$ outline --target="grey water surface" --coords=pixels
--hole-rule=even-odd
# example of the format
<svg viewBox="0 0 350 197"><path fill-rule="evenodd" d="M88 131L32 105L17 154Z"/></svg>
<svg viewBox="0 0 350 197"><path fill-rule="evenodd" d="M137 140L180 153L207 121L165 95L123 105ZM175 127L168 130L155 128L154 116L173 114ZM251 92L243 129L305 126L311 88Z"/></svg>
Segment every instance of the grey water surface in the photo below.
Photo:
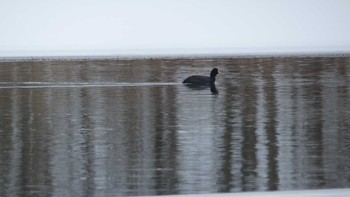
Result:
<svg viewBox="0 0 350 197"><path fill-rule="evenodd" d="M30 61L0 62L0 196L101 196L146 195L201 193L339 188L350 187L350 57L293 57L253 58L152 59L122 60ZM208 75L213 65L219 69L215 90L207 86L197 87L182 85L182 80L192 74Z"/></svg>

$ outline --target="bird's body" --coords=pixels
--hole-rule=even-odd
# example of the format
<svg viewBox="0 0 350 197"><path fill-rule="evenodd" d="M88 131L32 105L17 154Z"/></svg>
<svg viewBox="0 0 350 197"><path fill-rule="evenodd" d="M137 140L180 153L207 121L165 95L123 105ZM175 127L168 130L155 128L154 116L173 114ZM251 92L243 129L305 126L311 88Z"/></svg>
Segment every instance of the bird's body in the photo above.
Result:
<svg viewBox="0 0 350 197"><path fill-rule="evenodd" d="M191 76L187 78L183 81L183 83L194 84L199 84L197 85L204 84L210 84L215 82L215 78L218 73L218 69L217 68L213 68L210 74L210 76L194 75Z"/></svg>
<svg viewBox="0 0 350 197"><path fill-rule="evenodd" d="M194 76L191 76L187 78L182 82L185 83L200 84L208 84L212 82L215 82L215 80L213 81L210 77L206 76L196 75L192 75Z"/></svg>

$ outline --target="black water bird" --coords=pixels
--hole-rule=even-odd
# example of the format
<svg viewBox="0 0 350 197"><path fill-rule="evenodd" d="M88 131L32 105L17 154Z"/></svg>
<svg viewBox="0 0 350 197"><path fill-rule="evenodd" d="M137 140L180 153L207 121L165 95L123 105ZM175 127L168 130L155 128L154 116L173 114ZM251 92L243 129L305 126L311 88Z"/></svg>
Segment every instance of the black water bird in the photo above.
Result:
<svg viewBox="0 0 350 197"><path fill-rule="evenodd" d="M214 84L216 76L219 73L217 68L213 68L210 74L210 76L194 75L191 76L185 79L183 82L184 83L196 85L200 85L209 84L211 85Z"/></svg>

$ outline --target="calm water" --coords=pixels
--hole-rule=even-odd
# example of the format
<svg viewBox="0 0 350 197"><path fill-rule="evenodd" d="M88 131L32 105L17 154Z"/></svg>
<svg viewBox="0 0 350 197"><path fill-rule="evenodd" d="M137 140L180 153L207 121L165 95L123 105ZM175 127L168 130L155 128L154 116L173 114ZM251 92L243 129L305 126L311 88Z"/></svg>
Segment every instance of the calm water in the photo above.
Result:
<svg viewBox="0 0 350 197"><path fill-rule="evenodd" d="M32 195L37 196L101 196L169 194L308 189L317 188L337 188L350 187L350 58L343 57L295 58L248 58L226 59L140 60L75 61L67 62L52 61L30 62L4 62L0 64L0 196ZM214 65L220 69L216 85L217 92L212 92L209 87L189 87L180 83L189 74L208 74Z"/></svg>

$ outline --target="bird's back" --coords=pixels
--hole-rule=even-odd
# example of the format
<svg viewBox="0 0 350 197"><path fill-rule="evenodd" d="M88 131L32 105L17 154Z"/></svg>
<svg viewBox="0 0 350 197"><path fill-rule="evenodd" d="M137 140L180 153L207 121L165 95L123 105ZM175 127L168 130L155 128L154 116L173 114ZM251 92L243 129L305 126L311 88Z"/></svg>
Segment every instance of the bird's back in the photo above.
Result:
<svg viewBox="0 0 350 197"><path fill-rule="evenodd" d="M194 76L191 76L187 78L182 82L185 83L200 84L206 84L211 82L212 81L210 77L206 76L196 75L192 75Z"/></svg>

